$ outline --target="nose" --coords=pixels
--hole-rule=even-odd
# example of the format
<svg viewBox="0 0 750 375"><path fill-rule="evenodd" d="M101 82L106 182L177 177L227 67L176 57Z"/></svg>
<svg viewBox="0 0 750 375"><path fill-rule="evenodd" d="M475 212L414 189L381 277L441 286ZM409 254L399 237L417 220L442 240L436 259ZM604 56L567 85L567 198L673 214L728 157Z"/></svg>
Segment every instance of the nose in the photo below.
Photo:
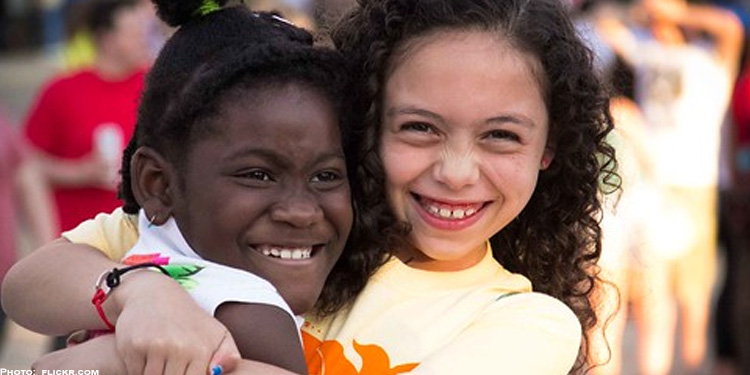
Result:
<svg viewBox="0 0 750 375"><path fill-rule="evenodd" d="M301 189L286 196L271 208L271 216L272 220L288 224L294 227L303 228L309 227L323 220L323 211L314 195L303 189Z"/></svg>
<svg viewBox="0 0 750 375"><path fill-rule="evenodd" d="M437 181L453 190L458 190L476 183L480 176L480 172L475 153L470 149L463 151L458 151L451 149L446 149L441 152L440 157L434 168L434 177Z"/></svg>

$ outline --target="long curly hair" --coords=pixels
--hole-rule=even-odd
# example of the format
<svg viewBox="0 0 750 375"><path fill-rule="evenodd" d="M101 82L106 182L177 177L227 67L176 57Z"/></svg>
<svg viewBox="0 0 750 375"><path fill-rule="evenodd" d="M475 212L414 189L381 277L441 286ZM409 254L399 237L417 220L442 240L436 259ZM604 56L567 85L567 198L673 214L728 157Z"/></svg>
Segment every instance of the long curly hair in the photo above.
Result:
<svg viewBox="0 0 750 375"><path fill-rule="evenodd" d="M539 76L549 116L549 146L555 150L555 158L549 168L541 172L537 187L530 201L517 218L490 239L494 258L507 269L527 276L536 290L560 299L575 312L585 333L572 374L586 371L588 356L588 338L597 321L594 292L599 282L597 262L601 252L601 195L620 189L614 149L604 140L614 126L609 111L609 97L593 68L591 52L578 37L567 12L559 0L358 0L358 4L332 30L331 38L336 47L356 64L356 78L365 89L356 100L357 110L366 113L367 131L359 175L362 179L369 182L366 202L376 210L392 244L408 230L390 214L381 186L385 183L385 173L378 155L383 89L395 65L416 39L440 31L479 31L496 33L516 48L537 58L542 66Z"/></svg>
<svg viewBox="0 0 750 375"><path fill-rule="evenodd" d="M183 174L186 167L185 158L194 144L213 132L220 131L221 122L215 119L237 95L257 95L257 89L292 83L302 84L326 98L339 116L339 127L349 175L353 175L357 151L360 147L362 121L358 120L348 103L353 87L346 58L332 49L314 46L312 35L273 14L253 12L243 6L222 7L226 1L216 1L216 9L206 12L199 9L204 2L197 0L154 0L158 15L166 22L179 28L164 46L147 77L145 90L140 102L135 133L124 152L121 171L122 180L118 195L124 202L123 211L132 214L138 213L140 206L132 191L130 162L138 147L147 146L159 152ZM345 249L328 278L313 312L323 315L337 311L353 299L365 285L369 277L383 262L384 254L381 248L360 239L361 233L374 233L375 229L368 227L356 203L363 194L358 180L350 179L355 221Z"/></svg>

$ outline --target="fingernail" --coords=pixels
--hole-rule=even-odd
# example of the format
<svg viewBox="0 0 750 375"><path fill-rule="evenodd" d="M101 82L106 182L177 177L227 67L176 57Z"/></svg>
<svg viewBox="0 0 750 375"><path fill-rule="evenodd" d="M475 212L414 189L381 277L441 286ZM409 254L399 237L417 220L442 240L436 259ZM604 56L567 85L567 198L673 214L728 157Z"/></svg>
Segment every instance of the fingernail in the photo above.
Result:
<svg viewBox="0 0 750 375"><path fill-rule="evenodd" d="M221 365L215 365L211 370L211 375L220 375L223 373L223 369Z"/></svg>

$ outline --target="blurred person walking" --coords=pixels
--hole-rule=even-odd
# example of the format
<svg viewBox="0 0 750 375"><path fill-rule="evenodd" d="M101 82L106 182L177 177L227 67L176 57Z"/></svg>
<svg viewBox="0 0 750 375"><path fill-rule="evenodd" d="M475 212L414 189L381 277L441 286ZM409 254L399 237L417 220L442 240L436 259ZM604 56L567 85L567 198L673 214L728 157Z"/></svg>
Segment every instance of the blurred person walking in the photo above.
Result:
<svg viewBox="0 0 750 375"><path fill-rule="evenodd" d="M146 24L147 16L137 0L92 0L87 18L87 25L95 40L96 56L93 66L54 77L40 93L27 119L25 129L26 135L32 145L45 177L53 188L61 231L67 230L100 212L109 212L120 205L115 192L120 156L127 140L132 135L135 123L137 103L142 87L149 55L146 43Z"/></svg>
<svg viewBox="0 0 750 375"><path fill-rule="evenodd" d="M654 255L644 262L640 292L650 302L637 311L640 329L638 350L640 372L645 375L660 375L669 373L673 362L675 329L680 314L682 337L680 345L683 363L689 374L699 371L707 351L707 336L712 288L716 277L717 205L720 128L727 112L742 45L742 27L736 16L729 11L709 5L690 4L683 0L640 0L634 5L629 26L619 18L607 17L599 22L600 30L616 52L634 68L636 99L647 121L648 149L652 155L655 182L661 191L658 211L645 234L644 253Z"/></svg>
<svg viewBox="0 0 750 375"><path fill-rule="evenodd" d="M134 132L137 107L147 67L150 60L146 34L147 30L148 11L140 0L93 0L87 7L86 25L93 38L96 53L93 64L76 71L63 73L51 79L41 91L27 118L25 131L43 175L53 191L58 223L57 234L75 227L79 222L93 217L100 212L110 212L121 205L116 195L120 158L127 142ZM52 349L65 347L65 338L57 338Z"/></svg>
<svg viewBox="0 0 750 375"><path fill-rule="evenodd" d="M0 109L0 285L6 273L20 255L21 230L28 235L23 237L27 240L28 248L36 248L56 237L56 227L53 221L52 204L50 193L37 165L29 155L28 150L22 138ZM0 310L0 349L3 348L6 318L4 311Z"/></svg>
<svg viewBox="0 0 750 375"><path fill-rule="evenodd" d="M88 15L90 12L89 7L96 7L97 1L93 0L77 0L68 6L66 20L66 39L63 47L64 67L70 71L83 69L95 65L97 48L90 28ZM149 66L158 54L172 30L169 26L156 16L153 4L148 0L138 0L143 8L145 20L145 35L149 56Z"/></svg>
<svg viewBox="0 0 750 375"><path fill-rule="evenodd" d="M725 284L720 301L728 302L722 318L727 320L726 328L730 330L726 338L729 342L722 343L730 348L731 359L735 361L737 375L750 375L750 326L746 323L750 318L750 296L744 288L750 284L750 63L746 63L742 73L735 86L731 104L732 126L729 136L729 162L732 178L731 186L726 190L722 204L725 234L723 237L726 254L727 271Z"/></svg>

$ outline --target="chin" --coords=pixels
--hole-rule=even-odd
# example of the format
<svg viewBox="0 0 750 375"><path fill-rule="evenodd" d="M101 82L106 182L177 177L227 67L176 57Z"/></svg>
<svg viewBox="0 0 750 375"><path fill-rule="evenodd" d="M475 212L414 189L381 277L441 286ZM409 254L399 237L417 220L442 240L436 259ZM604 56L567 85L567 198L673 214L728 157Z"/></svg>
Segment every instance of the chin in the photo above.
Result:
<svg viewBox="0 0 750 375"><path fill-rule="evenodd" d="M294 313L298 315L301 315L312 311L322 291L322 284L321 287L314 290L307 288L304 290L296 290L295 292L281 295L287 302Z"/></svg>
<svg viewBox="0 0 750 375"><path fill-rule="evenodd" d="M297 315L302 315L311 312L315 306L316 300L311 300L306 300L288 301L289 305L293 312Z"/></svg>

